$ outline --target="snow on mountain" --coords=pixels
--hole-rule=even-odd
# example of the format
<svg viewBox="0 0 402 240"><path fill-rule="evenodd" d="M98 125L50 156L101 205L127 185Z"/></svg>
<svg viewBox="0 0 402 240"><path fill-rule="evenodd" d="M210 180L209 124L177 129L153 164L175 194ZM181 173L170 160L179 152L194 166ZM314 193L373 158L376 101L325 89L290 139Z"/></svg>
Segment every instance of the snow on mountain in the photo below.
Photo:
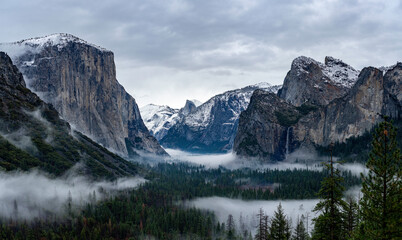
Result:
<svg viewBox="0 0 402 240"><path fill-rule="evenodd" d="M323 73L330 81L336 85L345 87L350 89L354 85L357 80L359 73L359 71L355 69L341 60L328 56L325 58L325 62L324 64L313 59L305 56L301 56L297 58L292 62L292 68L298 69L299 73L308 71L303 68L311 63L314 63L320 67Z"/></svg>
<svg viewBox="0 0 402 240"><path fill-rule="evenodd" d="M188 101L192 101L190 102L195 103L193 104L197 107L203 104L204 103L200 101L195 99L191 99Z"/></svg>
<svg viewBox="0 0 402 240"><path fill-rule="evenodd" d="M168 130L185 116L195 110L197 106L199 106L203 103L199 101L194 99L192 100L187 100L185 106L180 109L175 109L165 105L162 106L153 104L149 104L141 108L140 109L141 115L144 122L146 126L150 132L156 139L160 140L166 135Z"/></svg>
<svg viewBox="0 0 402 240"><path fill-rule="evenodd" d="M209 124L209 122L214 120L214 116L210 114L212 109L218 102L228 102L228 108L234 115L230 119L231 123L239 118L240 113L246 109L249 103L252 93L257 89L261 89L270 92L277 93L281 86L276 85L274 86L268 83L263 82L258 84L252 85L239 89L228 91L222 94L217 95L213 97L205 103L198 107L195 111L184 118L184 122L188 125L194 127L204 127Z"/></svg>
<svg viewBox="0 0 402 240"><path fill-rule="evenodd" d="M248 107L252 93L257 89L262 89L271 92L277 92L280 86L273 86L267 83L260 83L258 84L249 86L239 89L228 91L211 98L186 116L172 127L161 141L162 145L169 148L174 148L194 152L214 153L221 152L226 152L231 150L237 129L240 113Z"/></svg>
<svg viewBox="0 0 402 240"><path fill-rule="evenodd" d="M357 80L359 73L360 72L356 70L352 67L340 60L332 57L327 56L325 59L325 65L323 69L323 73L330 79L337 84L340 85L350 88L354 85Z"/></svg>
<svg viewBox="0 0 402 240"><path fill-rule="evenodd" d="M383 73L384 76L386 72L393 69L394 68L399 64L401 63L399 62L396 63L396 64L389 66L382 66L377 69L381 70Z"/></svg>
<svg viewBox="0 0 402 240"><path fill-rule="evenodd" d="M164 137L169 129L180 120L179 109L173 109L166 105L162 106L151 104L145 106L140 108L141 115L144 123L150 132L155 138L159 140Z"/></svg>
<svg viewBox="0 0 402 240"><path fill-rule="evenodd" d="M110 51L94 44L92 44L73 35L65 33L57 33L49 35L42 37L38 37L32 38L10 43L0 43L0 50L7 52L12 58L17 57L23 54L28 51L34 52L38 52L49 46L56 46L59 51L66 47L68 43L79 43L88 45L93 47L101 51L106 52L110 52Z"/></svg>
<svg viewBox="0 0 402 240"><path fill-rule="evenodd" d="M139 110L134 98L127 93L117 80L115 68L114 53L69 34L60 33L41 37L33 38L11 43L0 44L0 51L4 51L11 55L14 63L24 76L28 88L48 103L52 104L64 120L68 122L77 130L88 136L101 145L123 156L136 156L141 153L162 155L166 154L157 141L149 132L141 118Z"/></svg>

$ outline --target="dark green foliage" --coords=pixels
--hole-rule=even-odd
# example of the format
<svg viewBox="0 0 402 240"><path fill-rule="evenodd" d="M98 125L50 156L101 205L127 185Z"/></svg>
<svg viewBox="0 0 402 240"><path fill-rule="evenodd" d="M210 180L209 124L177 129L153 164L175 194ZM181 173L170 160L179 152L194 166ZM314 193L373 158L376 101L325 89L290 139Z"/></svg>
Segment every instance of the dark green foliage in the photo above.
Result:
<svg viewBox="0 0 402 240"><path fill-rule="evenodd" d="M266 200L281 199L310 199L315 198L320 188L320 182L329 174L326 172L312 171L296 169L294 170L255 170L247 169L229 170L224 168L212 169L207 169L203 167L190 166L186 164L159 164L153 168L153 174L148 177L153 179L157 179L157 182L150 182L148 186L156 189L164 189L177 195L178 199L190 199L196 197L218 196L235 198L239 197L243 199L262 199ZM346 188L360 184L359 178L354 176L349 172L345 172L341 175L347 179L343 183Z"/></svg>
<svg viewBox="0 0 402 240"><path fill-rule="evenodd" d="M32 235L33 239L39 239L43 238L50 239L135 239L146 236L153 236L159 239L176 239L182 236L192 239L198 237L202 239L211 239L214 219L212 214L191 208L189 209L172 204L173 196L167 192L161 191L155 192L146 188L143 188L132 192L122 193L120 196L109 199L97 205L88 205L82 212L80 216L70 218L64 222L55 223L42 221L38 221L30 224L11 224L7 220L2 223L0 219L0 239L26 239L22 236Z"/></svg>
<svg viewBox="0 0 402 240"><path fill-rule="evenodd" d="M288 127L293 125L297 123L301 117L308 114L309 113L318 109L318 107L314 105L307 103L305 103L300 106L295 108L296 109L283 109L279 111L275 111L275 116L280 125Z"/></svg>
<svg viewBox="0 0 402 240"><path fill-rule="evenodd" d="M313 211L321 213L319 216L313 219L315 223L314 232L312 239L330 239L328 240L342 239L342 210L345 205L343 198L342 200L344 187L341 183L343 179L340 174L339 170L334 168L332 160L332 156L329 164L325 164L326 168L329 172L329 176L324 179L321 184L321 188L318 194L321 200L315 207Z"/></svg>
<svg viewBox="0 0 402 240"><path fill-rule="evenodd" d="M397 144L397 131L390 121L385 120L377 127L373 136L372 149L367 165L369 172L367 176L362 175L362 187L363 199L361 200L362 220L361 235L366 239L400 239L402 232L401 222L402 218L402 204L401 155L400 150Z"/></svg>
<svg viewBox="0 0 402 240"><path fill-rule="evenodd" d="M277 209L274 214L270 228L269 233L270 238L268 239L277 240L289 240L291 236L291 224L284 214L284 211L280 203Z"/></svg>
<svg viewBox="0 0 402 240"><path fill-rule="evenodd" d="M304 103L300 106L295 108L303 115L306 115L312 111L314 111L318 109L318 107L312 104L308 103Z"/></svg>
<svg viewBox="0 0 402 240"><path fill-rule="evenodd" d="M298 111L293 111L286 109L285 109L281 111L275 111L275 115L280 125L289 127L290 126L298 122L298 121L302 116L303 115L297 112Z"/></svg>
<svg viewBox="0 0 402 240"><path fill-rule="evenodd" d="M346 239L350 239L354 237L356 229L356 227L358 223L358 204L355 199L349 196L348 195L345 202L345 206L343 210L343 222L342 220L343 229L342 231L344 235L343 238Z"/></svg>
<svg viewBox="0 0 402 240"><path fill-rule="evenodd" d="M365 163L369 157L369 153L372 148L372 143L374 131L378 125L375 125L370 131L366 131L363 135L359 136L353 136L347 139L345 143L336 142L333 147L333 155L342 158L343 161L348 162L356 162ZM397 145L400 150L402 147L402 123L401 119L394 119L394 124L397 128ZM317 151L322 155L328 155L329 151L329 147L316 146Z"/></svg>
<svg viewBox="0 0 402 240"><path fill-rule="evenodd" d="M16 147L7 141L2 137L0 135L0 167L5 170L8 171L16 169L27 170L28 170L33 167L36 167L42 165L41 161L38 159L32 156L26 152Z"/></svg>
<svg viewBox="0 0 402 240"><path fill-rule="evenodd" d="M347 139L345 143L341 143L337 142L333 145L333 155L339 157L346 162L358 162L363 163L367 161L368 154L371 148L370 144L372 140L372 136L371 131L367 131L362 135L357 137L353 136ZM329 151L329 146L323 147L318 145L316 148L320 155L328 155Z"/></svg>
<svg viewBox="0 0 402 240"><path fill-rule="evenodd" d="M303 214L299 220L298 219L297 225L294 231L294 233L292 237L292 240L308 240L309 238L308 232L307 231L304 225L304 218Z"/></svg>

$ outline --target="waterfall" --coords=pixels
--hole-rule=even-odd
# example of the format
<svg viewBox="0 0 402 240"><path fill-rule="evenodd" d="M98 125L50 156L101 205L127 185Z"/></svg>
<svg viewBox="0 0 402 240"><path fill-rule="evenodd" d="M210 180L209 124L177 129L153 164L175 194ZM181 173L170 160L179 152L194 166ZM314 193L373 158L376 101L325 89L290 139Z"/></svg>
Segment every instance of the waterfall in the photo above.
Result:
<svg viewBox="0 0 402 240"><path fill-rule="evenodd" d="M290 127L287 128L286 140L285 151L286 151L285 154L285 159L287 159L289 154L289 137Z"/></svg>

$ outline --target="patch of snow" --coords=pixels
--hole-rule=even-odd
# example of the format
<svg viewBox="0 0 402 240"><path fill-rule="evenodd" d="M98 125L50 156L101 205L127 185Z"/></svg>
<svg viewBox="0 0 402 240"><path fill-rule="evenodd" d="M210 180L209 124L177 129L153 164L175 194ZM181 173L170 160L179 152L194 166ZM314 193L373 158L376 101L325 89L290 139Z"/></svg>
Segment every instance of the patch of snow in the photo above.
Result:
<svg viewBox="0 0 402 240"><path fill-rule="evenodd" d="M323 73L332 81L337 85L346 86L344 87L350 88L356 83L359 73L357 70L341 61L341 60L330 57L326 57L326 62L323 69Z"/></svg>
<svg viewBox="0 0 402 240"><path fill-rule="evenodd" d="M377 69L381 70L383 73L383 75L385 75L387 71L391 70L398 64L393 64L395 65L387 66L382 66Z"/></svg>
<svg viewBox="0 0 402 240"><path fill-rule="evenodd" d="M305 68L312 63L318 65L321 69L324 75L328 78L330 82L326 81L328 83L332 83L335 85L350 88L356 83L359 73L359 71L354 69L354 68L340 60L332 57L325 57L325 64L321 63L311 58L303 56L300 56L293 60L292 65L292 69L295 69L297 75L301 75L303 73L309 73Z"/></svg>
<svg viewBox="0 0 402 240"><path fill-rule="evenodd" d="M203 104L202 102L196 99L190 99L189 101L193 102L196 107L197 107Z"/></svg>
<svg viewBox="0 0 402 240"><path fill-rule="evenodd" d="M257 83L259 84L252 85L239 89L228 91L213 97L203 104L196 109L195 111L184 117L184 123L190 127L195 128L204 128L210 124L214 119L215 117L212 112L212 109L219 104L223 104L226 111L232 111L232 117L228 120L232 125L239 117L241 112L245 110L248 106L251 97L253 92L257 89L261 89L270 92L276 93L282 86L273 86L268 83Z"/></svg>
<svg viewBox="0 0 402 240"><path fill-rule="evenodd" d="M140 112L145 125L152 134L159 140L163 138L166 134L169 129L180 120L179 111L178 109L174 109L167 106L162 106L150 104L140 108Z"/></svg>
<svg viewBox="0 0 402 240"><path fill-rule="evenodd" d="M25 66L33 66L35 60L34 59L30 61L24 61L23 64Z"/></svg>
<svg viewBox="0 0 402 240"><path fill-rule="evenodd" d="M78 43L88 45L97 49L104 52L111 52L106 49L96 45L89 43L86 41L74 36L70 34L62 33L57 33L41 37L39 37L22 40L17 42L9 43L4 43L0 45L0 49L8 53L12 57L17 57L23 54L28 51L35 52L39 52L46 47L52 46L56 46L59 51L60 51L70 43Z"/></svg>

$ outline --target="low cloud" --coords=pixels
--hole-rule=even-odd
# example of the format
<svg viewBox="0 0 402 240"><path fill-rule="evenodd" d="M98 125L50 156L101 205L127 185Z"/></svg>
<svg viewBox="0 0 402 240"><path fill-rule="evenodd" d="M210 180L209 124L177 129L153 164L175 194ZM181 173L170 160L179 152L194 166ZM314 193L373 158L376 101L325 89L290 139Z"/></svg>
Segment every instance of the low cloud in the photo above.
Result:
<svg viewBox="0 0 402 240"><path fill-rule="evenodd" d="M314 153L309 154L304 151L303 153L293 154L286 160L279 162L263 162L256 159L238 157L233 152L222 154L201 154L191 153L175 149L165 149L171 157L171 161L176 162L186 162L192 164L205 166L207 168L217 168L221 166L230 169L235 169L246 168L262 170L265 169L289 170L298 169L302 169L314 171L323 171L323 163L329 160L328 159L316 156ZM351 171L352 174L356 176L360 176L360 173L365 173L369 170L363 165L358 163L347 163L343 164L337 164L334 166L342 171Z"/></svg>
<svg viewBox="0 0 402 240"><path fill-rule="evenodd" d="M309 231L311 231L313 225L311 220L315 215L312 210L318 202L318 199L306 200L274 200L265 201L263 200L249 201L234 199L219 197L208 197L206 198L199 198L185 203L185 206L189 207L193 207L214 212L218 221L226 223L229 214L232 214L235 220L237 229L240 229L240 225L239 221L241 216L244 224L247 230L255 233L258 222L257 215L261 207L268 216L270 221L271 220L280 202L287 217L292 219L292 225L295 227L298 218L302 215L306 216L309 215Z"/></svg>
<svg viewBox="0 0 402 240"><path fill-rule="evenodd" d="M28 152L36 152L37 150L36 146L33 143L31 137L27 136L27 131L23 128L21 128L16 131L9 133L0 132L0 136L2 137L15 146L19 148Z"/></svg>
<svg viewBox="0 0 402 240"><path fill-rule="evenodd" d="M68 202L70 202L73 209L78 209L88 203L98 201L114 194L116 191L121 190L134 188L146 181L142 177L121 178L114 181L100 181L94 182L83 176L77 176L75 173L76 166L63 177L53 178L47 174L37 170L33 170L29 172L0 172L0 217L5 218L10 218L22 220L32 220L36 218L57 217L62 217L66 212Z"/></svg>
<svg viewBox="0 0 402 240"><path fill-rule="evenodd" d="M235 155L231 153L221 154L198 154L186 152L180 150L174 149L165 149L167 153L171 156L173 160L187 162L198 165L203 165L209 168L216 168L220 166L224 166L234 162L236 160L236 156Z"/></svg>

